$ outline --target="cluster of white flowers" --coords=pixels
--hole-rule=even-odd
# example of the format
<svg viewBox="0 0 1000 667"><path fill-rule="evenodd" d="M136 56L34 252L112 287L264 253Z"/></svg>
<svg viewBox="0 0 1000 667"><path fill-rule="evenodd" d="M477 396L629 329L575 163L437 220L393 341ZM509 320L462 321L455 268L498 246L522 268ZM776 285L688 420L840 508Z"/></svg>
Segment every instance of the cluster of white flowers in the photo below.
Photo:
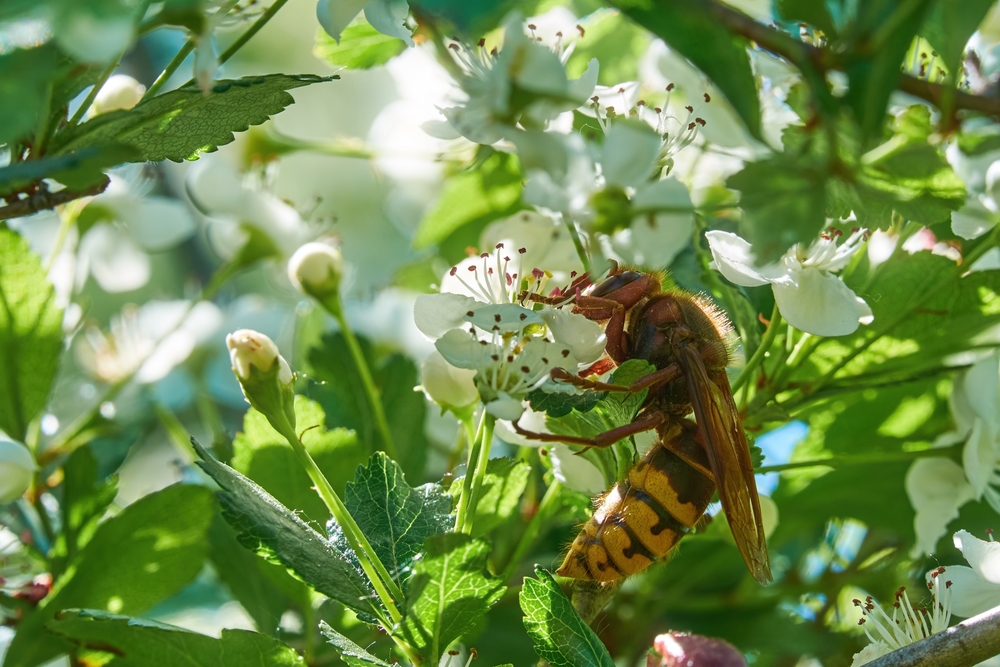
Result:
<svg viewBox="0 0 1000 667"><path fill-rule="evenodd" d="M434 341L436 351L422 365L423 388L429 398L445 408L460 409L481 402L487 412L500 419L517 420L524 411L527 394L547 381L553 368L561 368L573 372L597 360L604 353L605 337L600 325L582 316L553 306L532 304L524 292L540 293L554 275L527 263L524 258L531 256L527 248L500 240L491 252L469 257L450 270L443 278L440 293L420 296L415 302L414 317L419 330Z"/></svg>
<svg viewBox="0 0 1000 667"><path fill-rule="evenodd" d="M948 524L957 517L961 507L971 500L986 500L994 510L1000 513L1000 491L996 488L1000 483L1000 352L994 351L956 378L949 402L956 429L940 436L934 444L939 448L963 443L962 466L947 457L921 457L911 465L906 478L906 488L911 504L915 510L916 554L932 553L938 541L946 532Z"/></svg>
<svg viewBox="0 0 1000 667"><path fill-rule="evenodd" d="M770 284L780 313L790 325L801 331L822 336L838 336L852 333L862 324L870 324L873 320L872 312L866 302L855 294L835 273L846 267L851 258L862 246L867 230L857 229L838 246L839 231L832 230L807 247L796 245L789 249L779 261L762 267L757 266L749 243L735 234L719 231L709 231L706 235L713 257L712 266L734 284L750 287Z"/></svg>

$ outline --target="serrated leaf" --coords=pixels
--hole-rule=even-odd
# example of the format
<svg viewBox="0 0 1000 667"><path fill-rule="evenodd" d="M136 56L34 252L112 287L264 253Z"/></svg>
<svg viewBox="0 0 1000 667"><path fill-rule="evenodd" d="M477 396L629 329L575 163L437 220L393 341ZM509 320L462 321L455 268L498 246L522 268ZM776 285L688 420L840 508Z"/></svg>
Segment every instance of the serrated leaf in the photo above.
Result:
<svg viewBox="0 0 1000 667"><path fill-rule="evenodd" d="M281 563L302 580L319 592L358 612L371 615L373 611L372 602L374 593L353 560L354 554L340 549L282 505L260 487L228 466L217 461L198 444L193 443L201 460L197 463L224 490L218 494L226 521L237 531L239 541L246 547L271 560Z"/></svg>
<svg viewBox="0 0 1000 667"><path fill-rule="evenodd" d="M229 463L235 470L255 481L284 506L299 512L319 525L324 525L330 517L329 511L315 490L307 474L286 440L268 423L265 417L254 409L249 409L244 420L244 430L236 435L233 444L234 455ZM295 396L296 429L301 435L302 443L338 493L342 494L348 480L352 479L356 469L367 460L367 448L359 442L355 433L342 428L327 430L325 414L319 404L302 396Z"/></svg>
<svg viewBox="0 0 1000 667"><path fill-rule="evenodd" d="M210 152L234 140L234 134L264 122L294 102L288 90L331 80L337 77L274 74L217 81L209 95L204 95L196 85L188 86L155 96L128 110L115 111L100 115L82 124L58 134L49 152L59 154L114 142L132 147L137 152L133 161L157 161L168 159L177 162L194 159L202 152Z"/></svg>
<svg viewBox="0 0 1000 667"><path fill-rule="evenodd" d="M784 154L745 164L743 169L729 178L726 186L741 191L740 204L743 214L741 233L752 245L757 261L763 264L777 260L788 248L797 243L810 243L818 236L826 221L826 171L820 163L803 159L798 156Z"/></svg>
<svg viewBox="0 0 1000 667"><path fill-rule="evenodd" d="M614 667L614 661L600 640L577 613L569 600L560 589L548 571L536 566L536 579L526 577L520 595L520 602L524 617L525 629L532 640L537 654L553 667Z"/></svg>
<svg viewBox="0 0 1000 667"><path fill-rule="evenodd" d="M714 16L712 12L713 3L708 0L664 0L653 5L645 0L617 0L611 3L632 19L660 38L709 77L730 103L753 137L761 139L761 113L757 88L747 52L748 42L744 37L731 34Z"/></svg>
<svg viewBox="0 0 1000 667"><path fill-rule="evenodd" d="M512 154L495 152L486 159L466 171L450 176L441 194L421 221L413 240L414 247L419 248L442 244L450 240L448 260L457 262L462 258L466 247L477 246L480 232L490 222L510 215L524 207L521 201L522 177L517 157Z"/></svg>
<svg viewBox="0 0 1000 667"><path fill-rule="evenodd" d="M962 56L969 39L976 30L993 4L995 0L936 0L933 5L921 30L921 35L928 40L942 59L949 72L953 73L960 72Z"/></svg>
<svg viewBox="0 0 1000 667"><path fill-rule="evenodd" d="M518 507L527 484L530 471L530 467L527 463L508 458L496 458L488 460L482 487L482 492L476 505L472 536L477 537L485 535L511 517ZM450 487L450 493L457 499L461 494L463 485L456 479Z"/></svg>
<svg viewBox="0 0 1000 667"><path fill-rule="evenodd" d="M427 538L449 530L454 520L451 514L452 499L439 484L428 484L415 488L408 486L400 466L382 452L377 452L369 460L366 466L358 470L354 481L347 484L345 504L380 559L396 582L402 582L409 577L414 558L420 553Z"/></svg>
<svg viewBox="0 0 1000 667"><path fill-rule="evenodd" d="M160 667L305 667L306 663L292 648L270 637L245 630L223 629L219 638L211 637L171 625L92 610L68 610L47 626L55 634L73 641L77 646L111 652L115 655L113 663L116 667L141 667L149 665Z"/></svg>
<svg viewBox="0 0 1000 667"><path fill-rule="evenodd" d="M22 621L5 657L4 665L11 667L33 667L68 651L72 647L67 641L43 635L45 626L60 610L76 607L87 607L138 615L191 582L201 570L207 548L206 535L214 508L211 490L198 486L176 485L142 498L99 526L93 537L36 610Z"/></svg>
<svg viewBox="0 0 1000 667"><path fill-rule="evenodd" d="M403 632L409 641L419 647L428 664L437 664L444 651L484 617L487 612L502 597L505 587L501 580L490 576L486 570L490 547L487 541L474 539L466 534L452 533L429 538L421 559L417 561L407 594L406 610L403 621Z"/></svg>
<svg viewBox="0 0 1000 667"><path fill-rule="evenodd" d="M326 422L329 427L342 427L354 430L368 452L383 446L360 374L342 335L335 333L323 336L321 345L313 347L308 353L309 375L319 382L310 386L310 393L322 406L326 413ZM417 369L411 360L398 353L377 361L368 341L360 337L359 343L380 393L384 411L399 457L399 463L407 474L419 478L423 476L428 447L423 426L426 415L425 401L422 395L412 390L417 383Z"/></svg>
<svg viewBox="0 0 1000 667"><path fill-rule="evenodd" d="M97 460L88 446L76 448L63 466L64 480L60 508L63 528L58 537L53 554L53 575L58 577L93 536L99 522L117 494L117 482L115 478L103 479L99 476Z"/></svg>
<svg viewBox="0 0 1000 667"><path fill-rule="evenodd" d="M0 229L0 430L17 440L24 441L29 424L44 408L55 377L63 347L62 310L56 306L54 290L47 278L38 256L31 252L27 242L16 233L8 229Z"/></svg>
<svg viewBox="0 0 1000 667"><path fill-rule="evenodd" d="M339 44L323 29L318 29L313 52L315 56L335 66L341 66L350 69L369 69L387 62L407 48L403 40L385 35L379 32L367 22L358 22L344 29L341 35Z"/></svg>
<svg viewBox="0 0 1000 667"><path fill-rule="evenodd" d="M320 631L326 639L328 644L336 648L339 656L349 667L390 667L389 664L372 655L345 636L336 631L325 621L321 621L319 625Z"/></svg>
<svg viewBox="0 0 1000 667"><path fill-rule="evenodd" d="M116 144L111 144L99 147L91 147L63 155L20 162L0 168L0 197L19 190L44 178L53 179L71 188L80 189L99 183L105 176L102 170L133 160L137 156L133 148Z"/></svg>
<svg viewBox="0 0 1000 667"><path fill-rule="evenodd" d="M537 412L544 412L550 417L556 418L564 416L575 410L582 412L586 412L592 409L598 402L606 396L606 392L588 391L571 392L567 391L546 391L542 388L534 390L528 394L528 400L532 409Z"/></svg>
<svg viewBox="0 0 1000 667"><path fill-rule="evenodd" d="M909 3L896 0L870 0L857 5L857 16L844 37L856 44L867 42L871 45L866 49L854 49L848 52L844 71L848 78L849 88L843 99L852 110L860 128L863 145L869 145L881 137L890 96L895 89L901 74L900 66L913 38L922 24L932 4L932 0L917 0Z"/></svg>

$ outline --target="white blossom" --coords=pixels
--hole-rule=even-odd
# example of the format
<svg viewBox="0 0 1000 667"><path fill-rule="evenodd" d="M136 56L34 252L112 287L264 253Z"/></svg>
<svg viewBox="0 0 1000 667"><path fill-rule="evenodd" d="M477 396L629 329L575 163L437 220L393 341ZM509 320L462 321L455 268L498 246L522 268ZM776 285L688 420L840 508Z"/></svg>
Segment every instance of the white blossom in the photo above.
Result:
<svg viewBox="0 0 1000 667"><path fill-rule="evenodd" d="M251 368L266 372L272 369L276 362L278 365L278 381L285 386L291 383L293 375L287 362L280 354L276 345L268 336L249 329L242 329L227 335L226 342L230 355L233 371L242 382L251 379Z"/></svg>
<svg viewBox="0 0 1000 667"><path fill-rule="evenodd" d="M948 566L947 576L951 583L952 609L955 615L963 617L971 617L986 611L1000 604L1000 543L994 542L990 534L990 541L981 540L963 529L954 534L954 544L963 554L970 566Z"/></svg>
<svg viewBox="0 0 1000 667"><path fill-rule="evenodd" d="M406 0L318 0L316 12L317 18L320 24L329 35L339 42L344 29L363 11L369 24L381 33L404 40L409 46L413 45L410 30L404 26L409 9Z"/></svg>
<svg viewBox="0 0 1000 667"><path fill-rule="evenodd" d="M749 243L735 234L719 231L709 231L706 235L713 257L712 266L734 284L750 287L770 284L779 310L789 324L802 331L821 336L836 336L849 334L855 331L859 324L870 324L873 320L872 312L866 302L859 297L834 274L846 266L852 255L862 247L864 230L857 230L840 245L833 236L827 236L819 239L806 248L796 244L777 262L761 267L757 266Z"/></svg>
<svg viewBox="0 0 1000 667"><path fill-rule="evenodd" d="M37 468L34 458L26 446L20 443L4 438L0 438L0 503L9 503L21 497L27 490L31 484L34 473Z"/></svg>
<svg viewBox="0 0 1000 667"><path fill-rule="evenodd" d="M96 115L118 110L127 110L138 104L147 89L133 77L123 74L115 74L108 79L101 88L94 100L91 113Z"/></svg>
<svg viewBox="0 0 1000 667"><path fill-rule="evenodd" d="M338 246L332 243L319 241L304 244L293 254L288 263L288 276L293 285L305 293L321 298L327 295L337 296L343 272L343 259Z"/></svg>

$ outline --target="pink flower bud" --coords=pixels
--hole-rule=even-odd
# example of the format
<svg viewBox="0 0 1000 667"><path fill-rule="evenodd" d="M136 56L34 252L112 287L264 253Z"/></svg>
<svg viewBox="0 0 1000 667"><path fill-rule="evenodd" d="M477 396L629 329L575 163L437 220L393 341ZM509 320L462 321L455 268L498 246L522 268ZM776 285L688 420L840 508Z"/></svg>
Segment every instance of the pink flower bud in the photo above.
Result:
<svg viewBox="0 0 1000 667"><path fill-rule="evenodd" d="M730 644L718 639L678 632L671 632L655 637L653 650L647 655L647 667L747 667L747 662L743 654Z"/></svg>

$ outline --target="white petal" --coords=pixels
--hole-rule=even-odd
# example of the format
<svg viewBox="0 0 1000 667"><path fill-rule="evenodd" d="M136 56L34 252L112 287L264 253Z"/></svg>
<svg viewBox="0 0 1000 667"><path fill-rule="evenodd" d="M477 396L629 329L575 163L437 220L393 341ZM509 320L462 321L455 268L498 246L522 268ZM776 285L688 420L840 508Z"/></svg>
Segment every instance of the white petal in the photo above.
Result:
<svg viewBox="0 0 1000 667"><path fill-rule="evenodd" d="M961 566L948 566L943 575L947 581L951 581L952 613L957 616L968 618L979 614L1000 604L1000 585L983 580L972 568Z"/></svg>
<svg viewBox="0 0 1000 667"><path fill-rule="evenodd" d="M694 226L694 216L693 212L662 213L637 216L631 224L633 252L638 262L650 268L661 269L669 265L677 255L690 243ZM641 188L633 199L633 205L638 208L680 208L691 207L691 202L686 187L675 179L665 179Z"/></svg>
<svg viewBox="0 0 1000 667"><path fill-rule="evenodd" d="M481 330L492 333L504 334L519 332L529 325L543 325L544 323L541 317L533 311L514 304L497 304L495 305L484 305L471 311L472 315L467 314L463 320L471 323Z"/></svg>
<svg viewBox="0 0 1000 667"><path fill-rule="evenodd" d="M997 216L976 202L951 213L951 222L952 231L961 238L969 240L980 237L995 227L997 223Z"/></svg>
<svg viewBox="0 0 1000 667"><path fill-rule="evenodd" d="M623 187L636 187L651 177L661 145L661 138L647 125L636 122L620 121L613 126L605 138L601 155L602 172L608 185Z"/></svg>
<svg viewBox="0 0 1000 667"><path fill-rule="evenodd" d="M957 517L959 508L974 497L974 491L967 481L961 467L950 459L933 457L919 459L910 466L905 479L905 489L916 514L914 521L916 540L914 555L919 556L933 553L940 538L946 533L948 524Z"/></svg>
<svg viewBox="0 0 1000 667"><path fill-rule="evenodd" d="M526 438L515 431L510 421L501 419L496 422L495 429L496 436L505 442L512 444L537 448L543 446L543 441ZM522 429L536 433L549 433L546 424L546 413L533 411L529 408L525 408L523 413L518 420L518 424Z"/></svg>
<svg viewBox="0 0 1000 667"><path fill-rule="evenodd" d="M428 398L442 407L451 407L460 408L471 404L479 400L479 394L473 380L477 371L458 368L448 363L440 353L435 350L421 365L421 385Z"/></svg>
<svg viewBox="0 0 1000 667"><path fill-rule="evenodd" d="M409 47L414 45L410 30L404 26L409 12L409 7L406 0L371 0L364 8L365 17L371 26L382 34L403 39Z"/></svg>
<svg viewBox="0 0 1000 667"><path fill-rule="evenodd" d="M962 384L962 396L975 415L991 424L997 424L1000 419L1000 351L994 350L990 355L973 365L966 373Z"/></svg>
<svg viewBox="0 0 1000 667"><path fill-rule="evenodd" d="M500 355L504 353L500 347L483 341L479 341L466 331L458 329L451 329L435 342L435 347L449 363L459 368L478 370L491 364L491 355Z"/></svg>
<svg viewBox="0 0 1000 667"><path fill-rule="evenodd" d="M151 274L151 263L149 257L128 237L118 233L110 225L100 224L89 230L81 244L81 253L88 256L91 271L99 286L107 292L114 293L130 291L140 288L148 282Z"/></svg>
<svg viewBox="0 0 1000 667"><path fill-rule="evenodd" d="M561 444L556 444L549 449L549 454L553 467L553 473L556 478L570 489L589 495L595 495L605 490L605 482L603 474L596 466L582 456L577 456L568 446Z"/></svg>
<svg viewBox="0 0 1000 667"><path fill-rule="evenodd" d="M425 294L417 297L414 304L414 320L418 329L426 336L431 339L438 339L448 331L459 328L465 321L467 313L485 305L468 296L450 293L439 294Z"/></svg>
<svg viewBox="0 0 1000 667"><path fill-rule="evenodd" d="M238 174L229 164L216 156L206 156L195 162L188 172L185 184L188 195L196 206L207 215L234 215L241 211L246 193Z"/></svg>
<svg viewBox="0 0 1000 667"><path fill-rule="evenodd" d="M164 340L159 343L153 352L143 363L137 372L135 378L138 383L145 384L156 382L166 377L174 367L184 362L195 348L196 338L189 332L181 330L172 332Z"/></svg>
<svg viewBox="0 0 1000 667"><path fill-rule="evenodd" d="M779 522L779 510L777 504L768 496L760 494L759 498L761 510L761 518L764 530L765 537L769 538L775 531Z"/></svg>
<svg viewBox="0 0 1000 667"><path fill-rule="evenodd" d="M994 247L988 250L973 263L969 268L969 273L984 271L995 270L1000 269L1000 248Z"/></svg>
<svg viewBox="0 0 1000 667"><path fill-rule="evenodd" d="M994 447L995 433L990 424L980 419L976 419L963 450L963 467L967 478L975 492L975 498L980 499L985 490L992 474L996 461L996 456Z"/></svg>
<svg viewBox="0 0 1000 667"><path fill-rule="evenodd" d="M893 650L889 645L882 641L877 641L874 643L870 644L864 648L861 652L854 654L851 667L860 667L872 661L889 653Z"/></svg>
<svg viewBox="0 0 1000 667"><path fill-rule="evenodd" d="M174 247L191 236L195 230L195 224L186 206L175 200L159 197L146 197L141 200L139 205L125 221L128 225L133 238L146 249L152 251L160 251Z"/></svg>
<svg viewBox="0 0 1000 667"><path fill-rule="evenodd" d="M807 268L794 275L797 285L775 282L772 287L778 308L790 325L802 331L821 336L837 336L850 334L855 331L863 320L871 321L872 313L868 305L837 277L814 268Z"/></svg>
<svg viewBox="0 0 1000 667"><path fill-rule="evenodd" d="M500 419L511 421L518 420L525 409L521 400L514 398L504 392L499 392L498 398L485 404L484 408L486 412Z"/></svg>
<svg viewBox="0 0 1000 667"><path fill-rule="evenodd" d="M552 334L554 341L570 347L572 354L577 362L581 364L591 363L601 357L607 343L603 328L598 323L588 319L582 315L573 313L569 311L555 308L545 308L537 313L544 320Z"/></svg>
<svg viewBox="0 0 1000 667"><path fill-rule="evenodd" d="M368 4L368 0L319 0L316 10L317 20L326 32L339 43L342 32Z"/></svg>
<svg viewBox="0 0 1000 667"><path fill-rule="evenodd" d="M0 503L9 503L22 496L27 490L30 485L37 466L31 452L23 444L4 438L0 438Z"/></svg>
<svg viewBox="0 0 1000 667"><path fill-rule="evenodd" d="M578 79L569 81L568 88L568 96L571 100L578 101L583 105L595 92L595 88L599 74L599 63L596 58L592 58L588 63L587 69ZM638 96L638 88L635 95Z"/></svg>
<svg viewBox="0 0 1000 667"><path fill-rule="evenodd" d="M959 530L954 537L954 545L959 549L973 570L985 581L993 584L1000 585L1000 543L982 540L963 530Z"/></svg>
<svg viewBox="0 0 1000 667"><path fill-rule="evenodd" d="M708 231L705 235L711 250L715 266L729 281L737 285L748 287L759 286L767 284L771 281L754 268L754 258L750 244L736 234L719 231Z"/></svg>

